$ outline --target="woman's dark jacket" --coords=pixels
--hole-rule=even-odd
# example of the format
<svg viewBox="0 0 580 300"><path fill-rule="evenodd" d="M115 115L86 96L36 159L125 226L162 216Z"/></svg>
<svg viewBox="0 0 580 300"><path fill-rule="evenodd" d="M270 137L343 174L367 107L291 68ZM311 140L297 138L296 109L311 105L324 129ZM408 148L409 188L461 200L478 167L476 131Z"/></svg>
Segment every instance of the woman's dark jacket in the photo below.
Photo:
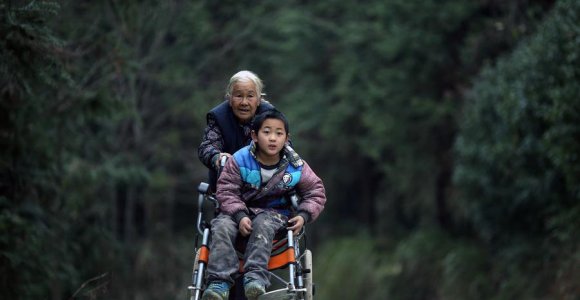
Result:
<svg viewBox="0 0 580 300"><path fill-rule="evenodd" d="M206 116L207 120L207 125L202 142L198 150L198 155L201 161L209 170L209 184L215 192L215 184L217 180L217 174L214 163L217 154L224 152L232 154L243 147L249 145L251 140L250 129L250 124L241 124L235 116L227 100L226 100L209 111ZM274 108L268 101L262 100L256 111L257 114Z"/></svg>

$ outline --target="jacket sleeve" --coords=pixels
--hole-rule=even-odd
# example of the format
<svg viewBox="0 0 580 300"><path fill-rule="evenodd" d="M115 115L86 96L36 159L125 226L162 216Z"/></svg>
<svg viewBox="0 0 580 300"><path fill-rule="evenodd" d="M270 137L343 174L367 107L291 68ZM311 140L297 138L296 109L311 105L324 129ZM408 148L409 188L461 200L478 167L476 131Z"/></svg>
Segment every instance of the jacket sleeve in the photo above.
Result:
<svg viewBox="0 0 580 300"><path fill-rule="evenodd" d="M201 143L198 149L198 156L201 162L207 167L211 169L215 169L215 159L217 159L219 153L223 152L224 146L224 140L220 129L214 117L210 114L208 114L207 121L207 125L204 131L204 135Z"/></svg>
<svg viewBox="0 0 580 300"><path fill-rule="evenodd" d="M305 217L305 222L311 222L317 219L319 215L323 210L326 202L326 198L325 189L321 178L318 177L305 161L304 162L301 178L296 187L299 195L302 199L298 207L298 215Z"/></svg>
<svg viewBox="0 0 580 300"><path fill-rule="evenodd" d="M245 203L242 198L242 181L239 167L234 158L229 158L218 179L216 196L220 206L220 212L232 216L238 223L243 217L248 216L248 210Z"/></svg>

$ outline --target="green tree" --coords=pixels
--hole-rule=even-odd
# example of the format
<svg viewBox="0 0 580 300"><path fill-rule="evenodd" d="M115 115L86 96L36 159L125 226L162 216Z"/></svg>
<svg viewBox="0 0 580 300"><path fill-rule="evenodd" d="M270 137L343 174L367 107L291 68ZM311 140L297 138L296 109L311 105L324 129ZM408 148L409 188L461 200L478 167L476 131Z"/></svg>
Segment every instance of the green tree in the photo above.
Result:
<svg viewBox="0 0 580 300"><path fill-rule="evenodd" d="M258 52L264 64L271 64L263 76L277 83L271 89L274 101L289 115L293 125L296 145L327 181L329 197L335 201L331 211L323 217L346 219L344 231L354 227L398 234L402 234L424 225L438 225L451 229L454 225L455 205L452 200L453 142L456 131L456 116L460 114L464 94L470 85L470 79L486 61L492 60L500 53L509 49L523 36L532 31L534 22L543 14L543 4L502 4L493 2L437 1L398 1L361 3L349 1L327 1L323 3L295 3L282 10L271 9L264 22L270 25L256 29L254 54Z"/></svg>
<svg viewBox="0 0 580 300"><path fill-rule="evenodd" d="M578 160L580 124L580 89L577 83L580 78L579 40L580 34L580 7L576 1L560 1L549 18L538 29L536 34L520 44L513 54L499 60L496 65L488 67L477 80L470 98L467 102L459 136L456 145L458 156L455 180L461 191L460 198L469 219L473 220L477 234L495 254L500 263L494 268L498 281L504 282L503 288L498 291L498 298L514 296L533 298L566 298L572 291L570 279L579 276L569 266L578 266L578 222L580 216L579 195L580 164ZM552 285L560 285L561 291L551 290Z"/></svg>
<svg viewBox="0 0 580 300"><path fill-rule="evenodd" d="M1 287L3 298L24 299L43 297L58 299L71 295L73 290L80 285L84 278L89 278L87 272L100 272L95 266L102 264L111 265L111 256L95 253L94 249L109 248L114 254L114 245L106 231L100 230L105 212L98 208L98 202L91 202L81 196L84 189L70 184L81 173L96 185L90 188L95 191L99 182L82 165L76 164L82 157L82 149L90 139L83 135L90 130L91 125L104 115L114 102L107 103L98 98L83 92L66 62L69 55L61 41L46 24L59 12L59 5L55 2L37 1L24 4L9 1L0 5L1 15L0 31L3 38L0 47L2 62L0 70L1 79L2 135L0 216L3 281Z"/></svg>
<svg viewBox="0 0 580 300"><path fill-rule="evenodd" d="M438 295L443 298L493 299L494 284L507 279L499 298L540 295L558 290L563 298L575 284L574 233L577 229L577 179L576 106L573 97L579 91L567 82L578 80L574 41L577 7L565 0L557 13L559 25L544 25L536 38L526 40L515 54L495 64L495 60L530 36L554 1L398 1L265 1L251 5L237 1L133 1L27 1L1 2L0 81L0 205L2 296L6 298L79 298L150 299L181 298L190 276L195 186L206 177L206 169L195 156L205 122L205 113L222 100L228 77L240 69L254 70L265 80L267 98L289 116L294 145L325 181L329 199L326 211L309 232L316 256L315 267L330 276L320 275L320 297L334 298L346 275L358 272L369 281L352 281L349 297L413 299ZM458 129L462 134L456 150L461 160L455 166L452 146ZM340 240L337 235L362 231L367 233ZM467 117L456 127L465 100ZM535 272L555 266L559 273ZM533 283L525 294L521 289L526 281ZM483 65L490 65L482 76L476 77ZM449 180L456 166L458 182ZM545 246L533 248L528 246L534 240ZM519 201L494 203L505 197ZM532 258L546 257L546 265Z"/></svg>

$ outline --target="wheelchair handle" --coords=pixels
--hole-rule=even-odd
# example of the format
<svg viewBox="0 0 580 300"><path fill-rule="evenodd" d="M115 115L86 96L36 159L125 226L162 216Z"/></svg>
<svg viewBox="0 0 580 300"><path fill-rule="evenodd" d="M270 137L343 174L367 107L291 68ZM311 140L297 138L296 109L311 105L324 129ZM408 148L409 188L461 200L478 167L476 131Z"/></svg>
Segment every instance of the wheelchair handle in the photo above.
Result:
<svg viewBox="0 0 580 300"><path fill-rule="evenodd" d="M204 182L201 182L198 187L198 194L199 192L198 200L198 211L202 211L203 201L209 189L209 184Z"/></svg>
<svg viewBox="0 0 580 300"><path fill-rule="evenodd" d="M198 192L201 193L206 194L209 189L209 184L204 182L201 182L198 187Z"/></svg>

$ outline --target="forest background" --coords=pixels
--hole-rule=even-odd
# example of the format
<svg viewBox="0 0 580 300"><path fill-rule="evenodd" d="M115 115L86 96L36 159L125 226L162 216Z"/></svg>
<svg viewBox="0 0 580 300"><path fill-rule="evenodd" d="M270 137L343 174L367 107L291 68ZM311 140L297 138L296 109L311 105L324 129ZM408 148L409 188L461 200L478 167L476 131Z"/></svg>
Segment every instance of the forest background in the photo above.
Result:
<svg viewBox="0 0 580 300"><path fill-rule="evenodd" d="M196 157L208 110L222 101L228 78L240 69L253 70L265 81L267 98L288 116L295 147L326 183L328 202L324 214L309 229L318 299L579 299L580 287L580 1L521 0L259 1L95 1L0 1L0 6L0 298L5 299L188 299L194 243L197 185L206 179L206 170Z"/></svg>

